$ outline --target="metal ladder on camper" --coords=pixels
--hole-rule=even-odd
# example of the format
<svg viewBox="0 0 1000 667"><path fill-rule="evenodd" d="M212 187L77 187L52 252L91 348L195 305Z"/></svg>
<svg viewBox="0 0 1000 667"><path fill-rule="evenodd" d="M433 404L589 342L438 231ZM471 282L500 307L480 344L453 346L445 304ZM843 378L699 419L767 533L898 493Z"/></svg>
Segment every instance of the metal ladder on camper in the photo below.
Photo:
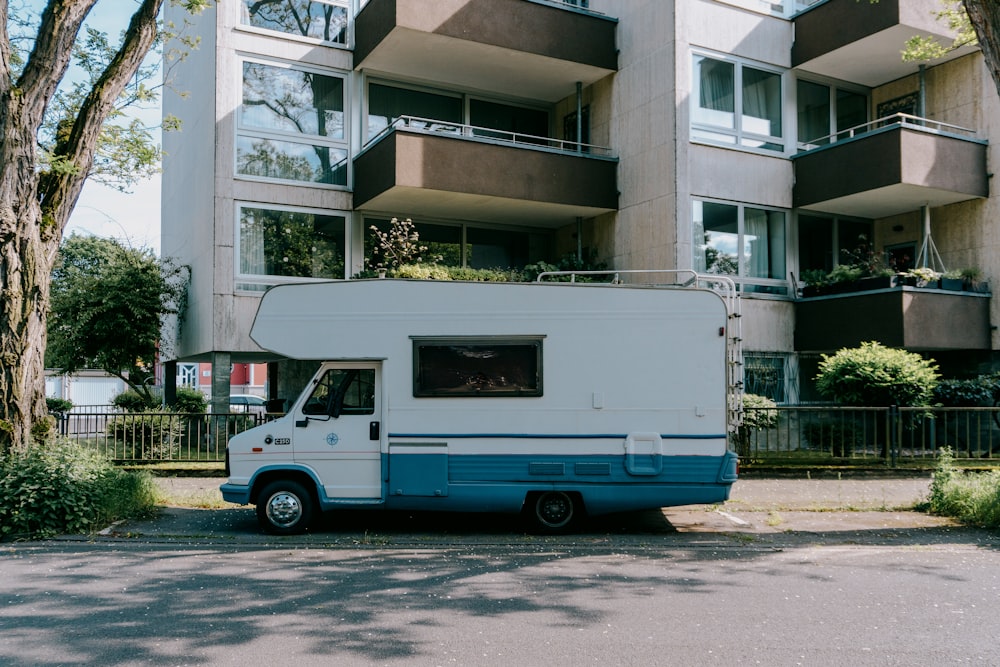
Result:
<svg viewBox="0 0 1000 667"><path fill-rule="evenodd" d="M719 294L725 303L727 314L726 336L727 372L727 427L730 434L735 433L743 421L744 366L742 344L741 295L734 280L729 276L710 274L701 274L692 270L680 269L641 270L630 270L553 271L540 273L535 281L544 283L548 278L568 277L570 282L577 282L577 276L595 279L602 276L611 278L601 284L642 286L674 289L685 288L708 288ZM645 280L642 275L669 280Z"/></svg>

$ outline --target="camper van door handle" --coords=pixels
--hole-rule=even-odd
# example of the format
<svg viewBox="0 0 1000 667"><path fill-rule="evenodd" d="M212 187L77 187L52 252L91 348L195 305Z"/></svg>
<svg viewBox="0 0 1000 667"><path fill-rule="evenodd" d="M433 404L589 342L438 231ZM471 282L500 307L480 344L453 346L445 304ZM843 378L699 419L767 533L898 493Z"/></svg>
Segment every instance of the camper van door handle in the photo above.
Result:
<svg viewBox="0 0 1000 667"><path fill-rule="evenodd" d="M380 440L380 422L376 421L372 421L369 425L369 434L370 440Z"/></svg>

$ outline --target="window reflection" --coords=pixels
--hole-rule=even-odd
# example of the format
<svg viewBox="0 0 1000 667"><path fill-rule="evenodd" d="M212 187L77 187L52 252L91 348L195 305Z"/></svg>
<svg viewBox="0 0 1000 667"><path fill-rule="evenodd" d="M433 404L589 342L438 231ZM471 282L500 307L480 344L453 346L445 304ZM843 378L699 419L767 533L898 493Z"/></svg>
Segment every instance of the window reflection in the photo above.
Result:
<svg viewBox="0 0 1000 667"><path fill-rule="evenodd" d="M304 36L338 44L347 44L348 12L347 4L323 0L244 0L242 15L243 24L287 34Z"/></svg>
<svg viewBox="0 0 1000 667"><path fill-rule="evenodd" d="M344 83L342 78L252 62L244 62L243 97L240 120L243 126L278 131L321 136L336 139L344 139Z"/></svg>
<svg viewBox="0 0 1000 667"><path fill-rule="evenodd" d="M240 213L239 227L240 255L240 274L247 275L320 278L344 278L345 230L345 217L324 215L298 211L242 207Z"/></svg>

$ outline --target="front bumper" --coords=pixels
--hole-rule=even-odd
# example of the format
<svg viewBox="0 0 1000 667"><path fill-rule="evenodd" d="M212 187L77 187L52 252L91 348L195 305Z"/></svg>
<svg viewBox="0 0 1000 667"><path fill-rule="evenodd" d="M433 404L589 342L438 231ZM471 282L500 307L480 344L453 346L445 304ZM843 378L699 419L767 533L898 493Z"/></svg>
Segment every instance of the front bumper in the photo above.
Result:
<svg viewBox="0 0 1000 667"><path fill-rule="evenodd" d="M223 483L220 488L223 498L226 502L243 505L250 503L250 487L246 485L237 485L229 483Z"/></svg>

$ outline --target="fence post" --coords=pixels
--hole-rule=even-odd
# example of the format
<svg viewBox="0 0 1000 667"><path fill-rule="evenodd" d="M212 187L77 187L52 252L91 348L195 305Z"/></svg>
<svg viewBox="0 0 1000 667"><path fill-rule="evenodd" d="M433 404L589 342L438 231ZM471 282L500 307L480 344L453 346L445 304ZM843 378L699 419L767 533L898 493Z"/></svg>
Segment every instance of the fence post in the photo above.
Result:
<svg viewBox="0 0 1000 667"><path fill-rule="evenodd" d="M889 414L888 418L889 426L889 438L890 458L889 463L890 467L896 467L898 459L901 433L900 430L902 425L898 406L892 405L889 409Z"/></svg>

